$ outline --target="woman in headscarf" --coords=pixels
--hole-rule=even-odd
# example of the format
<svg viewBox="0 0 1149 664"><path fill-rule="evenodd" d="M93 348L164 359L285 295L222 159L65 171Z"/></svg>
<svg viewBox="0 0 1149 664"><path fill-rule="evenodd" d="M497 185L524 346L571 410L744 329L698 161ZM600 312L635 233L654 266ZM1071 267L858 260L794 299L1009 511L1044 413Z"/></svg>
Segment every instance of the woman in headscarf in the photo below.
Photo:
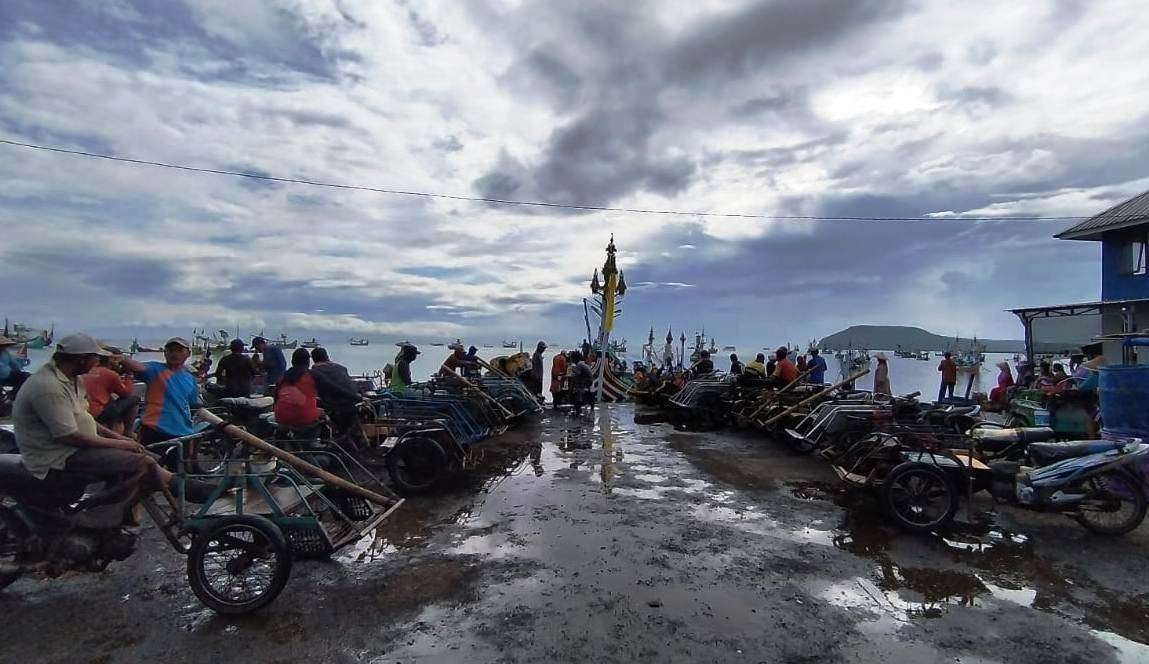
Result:
<svg viewBox="0 0 1149 664"><path fill-rule="evenodd" d="M275 409L275 416L278 424L293 427L307 427L317 423L322 413L318 406L318 391L310 370L310 354L307 348L298 348L292 353L291 366L280 380L277 387Z"/></svg>
<svg viewBox="0 0 1149 664"><path fill-rule="evenodd" d="M565 393L564 386L564 382L566 378L568 364L568 360L565 352L555 353L552 363L550 391L552 394L552 402L556 408Z"/></svg>
<svg viewBox="0 0 1149 664"><path fill-rule="evenodd" d="M892 389L889 376L888 359L884 353L879 352L876 356L877 364L874 373L874 386L873 390L874 394L892 395Z"/></svg>
<svg viewBox="0 0 1149 664"><path fill-rule="evenodd" d="M996 365L999 369L999 373L997 379L997 386L991 390L989 397L990 402L1002 408L1007 407L1009 402L1009 391L1014 385L1014 378L1008 362L1003 360Z"/></svg>

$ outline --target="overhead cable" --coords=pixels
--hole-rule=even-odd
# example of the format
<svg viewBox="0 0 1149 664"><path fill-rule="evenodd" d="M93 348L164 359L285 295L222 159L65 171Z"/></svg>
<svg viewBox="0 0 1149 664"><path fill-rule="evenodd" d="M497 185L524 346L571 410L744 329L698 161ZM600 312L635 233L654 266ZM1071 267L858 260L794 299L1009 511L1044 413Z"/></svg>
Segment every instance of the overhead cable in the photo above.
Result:
<svg viewBox="0 0 1149 664"><path fill-rule="evenodd" d="M847 216L777 215L616 207L602 205L558 203L554 202L505 199L476 196L468 196L338 183L231 170L192 166L153 160L130 158L94 152L29 143L0 138L0 144L45 152L105 160L136 165L163 168L195 173L244 178L272 182L405 196L513 206L567 209L571 210L683 216L710 218L735 218L780 221L792 220L803 221L1069 221L1089 218L1082 216L964 216L959 214L927 216Z"/></svg>

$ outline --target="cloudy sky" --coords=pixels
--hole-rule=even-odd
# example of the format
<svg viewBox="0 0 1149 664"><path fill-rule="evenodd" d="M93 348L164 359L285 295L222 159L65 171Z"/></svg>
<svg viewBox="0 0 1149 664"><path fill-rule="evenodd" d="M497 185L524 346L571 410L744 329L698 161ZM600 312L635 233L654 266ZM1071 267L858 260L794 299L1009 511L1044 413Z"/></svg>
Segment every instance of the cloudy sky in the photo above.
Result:
<svg viewBox="0 0 1149 664"><path fill-rule="evenodd" d="M1005 307L1086 301L1099 296L1098 246L1051 239L1067 222L962 220L966 217L1090 215L1149 187L1149 16L1135 0L936 2L924 0L492 0L488 2L289 0L3 0L0 4L0 138L203 167L384 188L559 203L764 215L933 217L909 222L801 221L546 210L272 183L121 164L0 145L0 275L4 315L17 320L145 337L197 326L286 329L298 335L581 339L581 296L612 232L630 285L620 327L633 340L655 330L707 327L721 343L756 345L819 337L853 323L917 324L944 334L1019 337L1021 328Z"/></svg>

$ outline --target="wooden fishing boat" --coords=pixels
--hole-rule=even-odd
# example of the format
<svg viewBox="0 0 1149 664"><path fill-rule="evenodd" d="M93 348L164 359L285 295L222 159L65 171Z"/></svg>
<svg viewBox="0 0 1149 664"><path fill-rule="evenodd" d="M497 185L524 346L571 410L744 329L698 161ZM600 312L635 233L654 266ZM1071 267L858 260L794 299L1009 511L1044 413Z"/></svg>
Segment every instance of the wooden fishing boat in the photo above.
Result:
<svg viewBox="0 0 1149 664"><path fill-rule="evenodd" d="M53 343L54 337L54 324L47 330L37 331L30 327L19 323L12 324L10 328L8 319L5 319L2 334L18 344L25 344L28 348L35 349L40 349L48 347Z"/></svg>
<svg viewBox="0 0 1149 664"><path fill-rule="evenodd" d="M314 337L309 341L304 342L299 345L303 348L313 349L315 348L319 348L321 345L315 337Z"/></svg>

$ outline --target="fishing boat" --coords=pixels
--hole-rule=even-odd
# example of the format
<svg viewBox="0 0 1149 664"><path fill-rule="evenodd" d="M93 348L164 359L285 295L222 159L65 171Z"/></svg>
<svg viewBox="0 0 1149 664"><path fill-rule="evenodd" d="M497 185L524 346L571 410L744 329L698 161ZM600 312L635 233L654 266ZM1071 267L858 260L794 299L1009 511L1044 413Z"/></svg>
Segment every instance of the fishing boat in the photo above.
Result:
<svg viewBox="0 0 1149 664"><path fill-rule="evenodd" d="M916 359L920 361L930 361L930 355L929 351L923 350L917 353Z"/></svg>
<svg viewBox="0 0 1149 664"><path fill-rule="evenodd" d="M348 339L349 346L368 346L370 341L366 338L358 338L352 337Z"/></svg>
<svg viewBox="0 0 1149 664"><path fill-rule="evenodd" d="M19 323L13 323L10 328L8 319L5 319L2 335L19 344L25 344L28 348L37 349L45 348L52 344L54 337L54 324L47 330L37 331L30 327Z"/></svg>
<svg viewBox="0 0 1149 664"><path fill-rule="evenodd" d="M731 345L726 345L728 346L723 346L722 351L725 352L734 352L736 351L736 347Z"/></svg>
<svg viewBox="0 0 1149 664"><path fill-rule="evenodd" d="M441 347L445 345L443 342L435 342L430 344L431 346L436 347Z"/></svg>
<svg viewBox="0 0 1149 664"><path fill-rule="evenodd" d="M613 235L606 249L607 257L602 268L602 281L600 285L598 268L594 273L590 286L594 298L592 302L584 299L584 319L587 324L587 339L596 339L595 347L606 348L606 352L599 355L592 369L595 377L593 387L602 402L614 402L628 400L635 385L633 375L628 372L625 362L621 361L613 351L610 336L615 320L621 313L618 303L627 290L623 273L617 269L615 257L616 252ZM590 309L599 316L600 322L597 338L591 333L589 318Z"/></svg>
<svg viewBox="0 0 1149 664"><path fill-rule="evenodd" d="M319 348L321 345L315 337L314 337L309 341L304 342L299 345L303 348L313 349L315 348Z"/></svg>
<svg viewBox="0 0 1149 664"><path fill-rule="evenodd" d="M502 348L519 348L519 341L514 341L502 340Z"/></svg>
<svg viewBox="0 0 1149 664"><path fill-rule="evenodd" d="M144 353L158 353L163 352L162 349L149 347L139 344L138 338L133 338L132 344L130 346L129 351L131 354Z"/></svg>
<svg viewBox="0 0 1149 664"><path fill-rule="evenodd" d="M229 349L230 335L228 331L222 329L213 334L209 334L203 329L193 329L194 346L203 351L216 351L221 352Z"/></svg>
<svg viewBox="0 0 1149 664"><path fill-rule="evenodd" d="M614 341L612 340L609 344L609 350L614 353L619 354L625 354L627 351L627 339L623 339L620 341Z"/></svg>
<svg viewBox="0 0 1149 664"><path fill-rule="evenodd" d="M871 358L867 350L863 349L858 350L850 348L843 352L841 351L834 356L839 360L840 366L840 376L844 378L858 372L869 368L871 363Z"/></svg>

